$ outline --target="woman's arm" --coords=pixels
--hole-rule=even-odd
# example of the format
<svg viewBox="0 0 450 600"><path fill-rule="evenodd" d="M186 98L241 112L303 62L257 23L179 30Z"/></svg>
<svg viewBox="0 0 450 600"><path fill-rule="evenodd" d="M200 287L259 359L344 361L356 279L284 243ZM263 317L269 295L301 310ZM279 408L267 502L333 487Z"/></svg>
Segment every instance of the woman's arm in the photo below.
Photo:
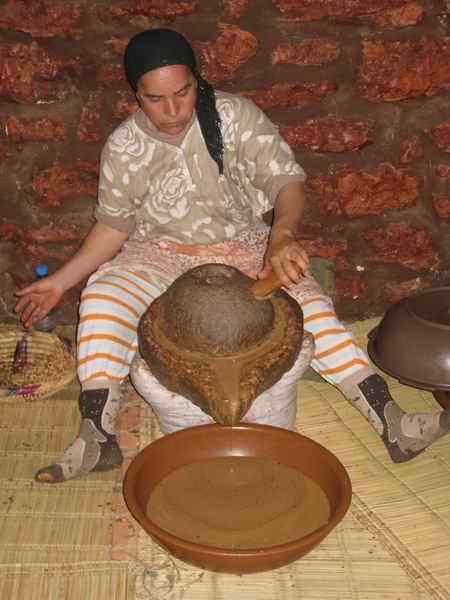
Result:
<svg viewBox="0 0 450 600"><path fill-rule="evenodd" d="M64 265L54 273L16 292L19 299L14 310L19 314L24 327L28 328L41 319L58 303L64 293L93 272L101 265L115 256L127 239L128 234L112 228L102 223L96 223L87 236L77 253Z"/></svg>
<svg viewBox="0 0 450 600"><path fill-rule="evenodd" d="M66 291L81 281L96 270L101 265L114 257L121 248L128 237L128 233L116 230L103 223L96 223L87 236L82 245L75 255L52 276L62 286L64 291Z"/></svg>
<svg viewBox="0 0 450 600"><path fill-rule="evenodd" d="M274 216L267 248L264 259L264 267L257 277L262 278L267 277L271 271L275 271L278 277L285 286L289 287L298 283L302 275L308 272L309 262L308 257L295 237L302 219L305 202L304 189L303 183L297 181L283 187L277 197L274 208Z"/></svg>

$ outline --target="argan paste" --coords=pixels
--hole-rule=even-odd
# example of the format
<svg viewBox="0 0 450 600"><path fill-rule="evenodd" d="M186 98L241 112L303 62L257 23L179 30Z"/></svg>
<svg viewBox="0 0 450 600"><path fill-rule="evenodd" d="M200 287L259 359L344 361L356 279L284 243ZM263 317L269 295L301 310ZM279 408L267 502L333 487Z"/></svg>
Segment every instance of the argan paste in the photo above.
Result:
<svg viewBox="0 0 450 600"><path fill-rule="evenodd" d="M228 549L261 548L284 543L303 537L327 523L330 516L330 506L327 496L318 484L297 470L269 459L249 457L222 457L189 464L174 471L159 483L151 493L147 506L147 517L167 531L186 540L206 545Z"/></svg>

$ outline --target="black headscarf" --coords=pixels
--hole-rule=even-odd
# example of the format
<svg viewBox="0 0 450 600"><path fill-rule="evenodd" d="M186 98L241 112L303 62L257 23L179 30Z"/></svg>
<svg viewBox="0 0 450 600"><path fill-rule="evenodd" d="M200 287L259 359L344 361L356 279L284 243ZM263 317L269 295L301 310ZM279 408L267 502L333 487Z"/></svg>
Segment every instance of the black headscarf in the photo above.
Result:
<svg viewBox="0 0 450 600"><path fill-rule="evenodd" d="M196 111L203 137L210 155L219 167L219 172L223 174L223 141L220 127L221 120L216 107L215 94L213 87L200 75L197 69L197 61L192 47L182 35L174 30L159 28L144 31L134 36L129 42L125 51L124 61L126 76L132 88L136 91L140 77L148 72L165 66L178 65L184 65L189 67L198 83L197 92Z"/></svg>

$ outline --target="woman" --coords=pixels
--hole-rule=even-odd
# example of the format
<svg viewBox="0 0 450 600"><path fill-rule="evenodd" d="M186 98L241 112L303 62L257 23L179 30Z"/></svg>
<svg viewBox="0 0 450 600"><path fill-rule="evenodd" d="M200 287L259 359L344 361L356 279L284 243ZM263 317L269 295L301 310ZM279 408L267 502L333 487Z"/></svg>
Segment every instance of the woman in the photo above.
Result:
<svg viewBox="0 0 450 600"><path fill-rule="evenodd" d="M137 323L149 304L186 270L201 263L220 262L234 266L253 277L265 278L273 270L303 310L306 329L313 334L316 348L312 366L321 376L337 387L374 427L395 463L411 459L450 429L450 410L429 414L405 414L394 402L383 379L373 370L365 354L338 320L331 303L308 272L308 258L295 236L303 215L305 173L269 119L248 99L216 91L198 74L193 49L182 35L169 29L152 29L136 35L128 44L125 55L125 71L141 108L110 135L102 153L96 222L79 251L63 267L45 279L18 291L17 309L26 328L43 318L69 288L91 275L81 299L77 340L81 422L80 433L57 464L46 466L35 475L39 482L57 483L93 471L112 469L122 463L122 455L116 439L114 422L120 405L119 384L128 376L130 365L137 349ZM273 208L274 216L271 228L265 226L262 215Z"/></svg>

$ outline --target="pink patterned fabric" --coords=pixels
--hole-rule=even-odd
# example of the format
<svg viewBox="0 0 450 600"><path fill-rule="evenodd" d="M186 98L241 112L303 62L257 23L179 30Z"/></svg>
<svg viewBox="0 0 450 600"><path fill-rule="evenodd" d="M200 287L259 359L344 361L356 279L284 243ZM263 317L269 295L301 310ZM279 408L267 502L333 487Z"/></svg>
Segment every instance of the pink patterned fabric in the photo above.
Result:
<svg viewBox="0 0 450 600"><path fill-rule="evenodd" d="M90 279L82 295L78 336L78 375L81 383L105 377L114 381L120 381L127 377L137 348L137 330L139 319L153 300L166 290L173 281L191 268L207 263L226 264L237 268L254 279L262 268L269 230L264 224L258 229L245 232L234 240L210 245L184 245L169 241L139 243L131 241L126 243L117 257L98 270ZM310 276L304 276L298 284L286 290L299 304L303 310L305 329L314 336L315 352L311 365L321 376L337 387L347 378L369 368L368 358L336 316L331 299L324 295L318 283ZM108 296L104 291L114 289L115 298Z"/></svg>
<svg viewBox="0 0 450 600"><path fill-rule="evenodd" d="M122 250L116 258L102 266L90 279L89 283L96 280L99 276L115 267L124 267L152 275L156 273L170 285L175 279L188 270L199 265L209 263L220 263L233 266L252 278L256 278L263 265L263 259L269 234L269 228L261 225L260 229L247 230L234 240L207 245L185 245L163 240L156 242L150 242L142 243L130 241L125 244ZM299 303L315 295L322 295L322 291L318 283L311 277L304 277L298 285L289 292Z"/></svg>

